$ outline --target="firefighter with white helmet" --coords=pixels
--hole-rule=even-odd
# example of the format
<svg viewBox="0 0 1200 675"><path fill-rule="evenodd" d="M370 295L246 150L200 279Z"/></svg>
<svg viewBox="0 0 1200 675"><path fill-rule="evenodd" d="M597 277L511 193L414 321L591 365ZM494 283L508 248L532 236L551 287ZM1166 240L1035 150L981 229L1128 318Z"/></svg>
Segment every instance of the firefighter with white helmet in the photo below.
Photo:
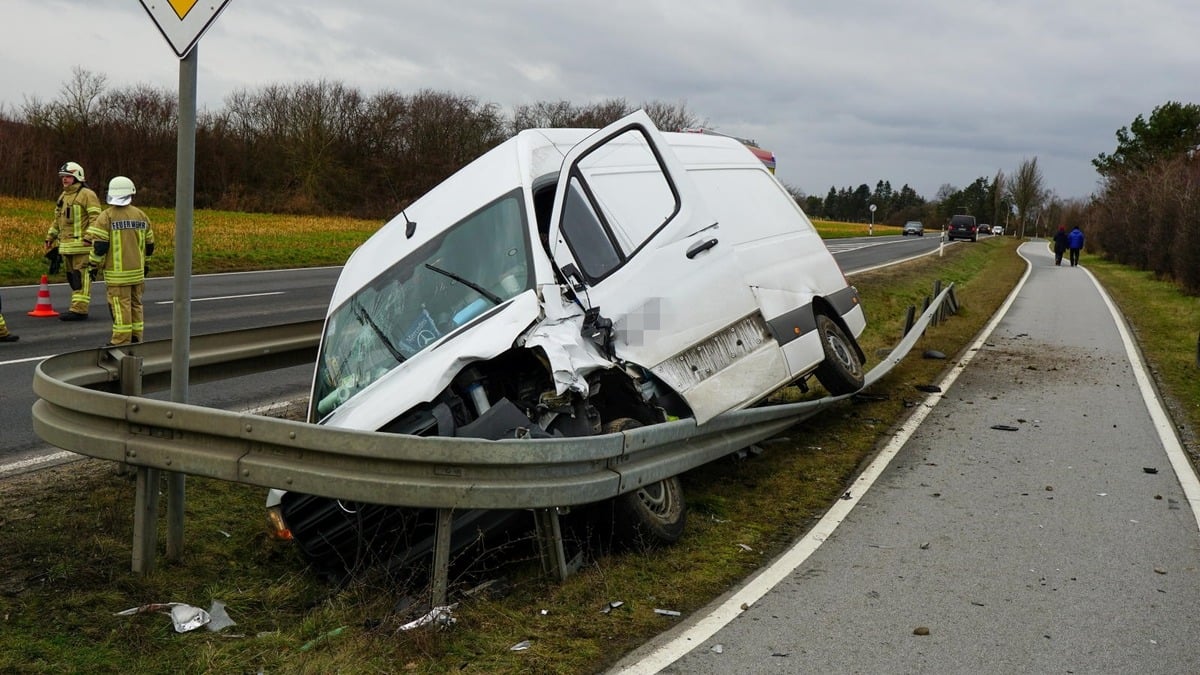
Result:
<svg viewBox="0 0 1200 675"><path fill-rule="evenodd" d="M147 262L154 249L154 236L149 219L143 211L131 205L132 198L136 191L133 181L126 176L115 176L109 183L106 199L111 206L103 211L86 233L92 244L89 267L90 275L103 270L108 302L113 321L112 335L108 344L116 346L142 341L144 326L142 299Z"/></svg>
<svg viewBox="0 0 1200 675"><path fill-rule="evenodd" d="M84 234L102 212L102 206L95 192L86 186L84 168L75 162L65 162L58 171L62 184L62 192L56 204L54 221L46 235L45 244L46 252L56 248L62 257L68 283L72 291L69 311L61 315L60 319L66 321L85 320L88 316L90 301L91 282L86 273L91 247Z"/></svg>

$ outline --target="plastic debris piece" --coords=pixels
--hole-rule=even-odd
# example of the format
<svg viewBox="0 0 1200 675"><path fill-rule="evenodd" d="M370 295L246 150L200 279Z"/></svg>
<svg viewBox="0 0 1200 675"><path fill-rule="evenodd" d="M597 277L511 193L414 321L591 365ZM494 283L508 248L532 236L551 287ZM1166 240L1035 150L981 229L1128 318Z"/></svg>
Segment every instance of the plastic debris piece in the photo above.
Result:
<svg viewBox="0 0 1200 675"><path fill-rule="evenodd" d="M181 603L177 603L171 608L170 613L175 631L181 633L190 631L205 625L210 622L210 617L207 611L200 608Z"/></svg>
<svg viewBox="0 0 1200 675"><path fill-rule="evenodd" d="M399 630L406 631L430 624L435 624L441 627L448 627L454 625L457 621L452 615L452 610L457 607L457 603L450 605L434 607L428 612L420 617L401 626Z"/></svg>
<svg viewBox="0 0 1200 675"><path fill-rule="evenodd" d="M915 388L920 391L928 393L939 393L943 391L938 385L921 384L923 385L915 385Z"/></svg>
<svg viewBox="0 0 1200 675"><path fill-rule="evenodd" d="M738 547L744 551L751 552L753 551L753 548L748 545L744 544L738 544Z"/></svg>
<svg viewBox="0 0 1200 675"><path fill-rule="evenodd" d="M1143 472L1147 473L1148 474L1157 474L1159 470L1155 467L1143 467Z"/></svg>
<svg viewBox="0 0 1200 675"><path fill-rule="evenodd" d="M991 429L1005 431L1018 431L1019 428L1011 425L997 424L990 427Z"/></svg>
<svg viewBox="0 0 1200 675"><path fill-rule="evenodd" d="M719 654L723 654L723 645L719 643L714 645L709 649L714 653Z"/></svg>
<svg viewBox="0 0 1200 675"><path fill-rule="evenodd" d="M930 349L923 351L923 358L928 359L934 359L938 360L946 358L946 354L937 350Z"/></svg>
<svg viewBox="0 0 1200 675"><path fill-rule="evenodd" d="M176 632L181 633L186 632L207 624L210 620L209 614L204 610L181 602L169 602L167 603L152 603L116 612L114 616L130 616L138 614L155 613L162 613L171 617Z"/></svg>
<svg viewBox="0 0 1200 675"><path fill-rule="evenodd" d="M927 542L922 542L919 546L920 549L925 550L929 549L931 543Z"/></svg>
<svg viewBox="0 0 1200 675"><path fill-rule="evenodd" d="M1166 575L1167 571L1163 568L1159 567L1154 567L1153 572L1154 570L1154 573L1162 575Z"/></svg>
<svg viewBox="0 0 1200 675"><path fill-rule="evenodd" d="M211 632L218 632L227 627L237 625L230 617L225 608L225 604L219 600L213 600L208 612L210 619L204 626Z"/></svg>
<svg viewBox="0 0 1200 675"><path fill-rule="evenodd" d="M524 651L530 649L531 645L531 641L527 640L522 641L517 643L510 647L510 651Z"/></svg>
<svg viewBox="0 0 1200 675"><path fill-rule="evenodd" d="M347 626L340 626L312 639L300 647L299 651L308 651L323 640L337 636L344 632Z"/></svg>
<svg viewBox="0 0 1200 675"><path fill-rule="evenodd" d="M920 626L914 629L913 634L919 636L926 636L930 635L930 629L924 626Z"/></svg>
<svg viewBox="0 0 1200 675"><path fill-rule="evenodd" d="M609 613L614 609L616 609L624 605L624 601L611 601L600 611L605 614Z"/></svg>
<svg viewBox="0 0 1200 675"><path fill-rule="evenodd" d="M681 612L674 610L655 608L654 611L657 614L665 616L681 616Z"/></svg>
<svg viewBox="0 0 1200 675"><path fill-rule="evenodd" d="M545 616L549 614L549 612L547 609L543 609L541 610L540 611L540 615Z"/></svg>

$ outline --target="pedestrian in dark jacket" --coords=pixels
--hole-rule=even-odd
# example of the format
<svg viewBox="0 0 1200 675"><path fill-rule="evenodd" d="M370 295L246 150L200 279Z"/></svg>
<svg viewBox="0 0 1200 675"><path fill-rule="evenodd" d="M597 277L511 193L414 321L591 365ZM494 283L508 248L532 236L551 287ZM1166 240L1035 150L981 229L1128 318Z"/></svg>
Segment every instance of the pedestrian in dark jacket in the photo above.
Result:
<svg viewBox="0 0 1200 675"><path fill-rule="evenodd" d="M1068 235L1064 226L1060 226L1054 236L1054 243L1055 265L1059 267L1064 254L1068 247Z"/></svg>
<svg viewBox="0 0 1200 675"><path fill-rule="evenodd" d="M1071 232L1067 236L1070 259L1071 266L1078 266L1080 252L1084 244L1084 234L1078 226L1075 226Z"/></svg>

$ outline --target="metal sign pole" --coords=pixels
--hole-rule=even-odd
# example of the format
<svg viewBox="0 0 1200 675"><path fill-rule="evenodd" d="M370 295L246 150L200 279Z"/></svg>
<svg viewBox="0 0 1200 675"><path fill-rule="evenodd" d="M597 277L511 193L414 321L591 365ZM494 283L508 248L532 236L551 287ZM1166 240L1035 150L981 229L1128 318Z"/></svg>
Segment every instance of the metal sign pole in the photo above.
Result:
<svg viewBox="0 0 1200 675"><path fill-rule="evenodd" d="M188 54L180 60L178 113L179 117L176 190L175 252L172 335L171 401L181 403L188 403L190 330L190 303L193 233L194 178L197 96L197 72L198 46L194 46ZM168 476L167 537L167 558L176 561L182 557L183 539L183 520L186 474L171 472Z"/></svg>

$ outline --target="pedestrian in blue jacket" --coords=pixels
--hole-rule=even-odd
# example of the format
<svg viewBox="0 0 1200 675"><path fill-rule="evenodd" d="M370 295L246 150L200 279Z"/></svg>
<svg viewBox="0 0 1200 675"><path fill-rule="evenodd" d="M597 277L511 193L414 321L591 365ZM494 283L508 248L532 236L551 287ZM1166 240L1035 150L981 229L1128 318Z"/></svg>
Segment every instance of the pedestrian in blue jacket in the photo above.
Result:
<svg viewBox="0 0 1200 675"><path fill-rule="evenodd" d="M1069 251L1069 257L1071 266L1078 266L1080 252L1084 244L1084 234L1078 226L1075 226L1067 236L1067 240Z"/></svg>

